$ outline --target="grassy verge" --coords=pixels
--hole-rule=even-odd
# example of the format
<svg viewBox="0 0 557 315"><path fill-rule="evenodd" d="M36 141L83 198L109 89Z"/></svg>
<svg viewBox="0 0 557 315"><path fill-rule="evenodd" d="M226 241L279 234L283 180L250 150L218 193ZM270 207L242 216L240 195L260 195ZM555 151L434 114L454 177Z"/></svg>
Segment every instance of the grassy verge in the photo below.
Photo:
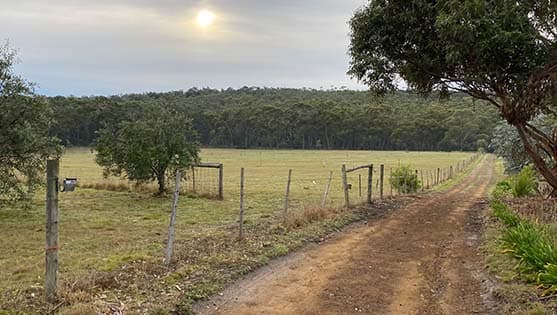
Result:
<svg viewBox="0 0 557 315"><path fill-rule="evenodd" d="M530 215L532 211L518 210L522 207L514 207L515 202L521 204L523 209L530 209L538 206L539 198L519 199L510 199L498 197L491 200L491 221L486 232L485 248L488 254L487 263L490 271L499 281L494 293L498 303L499 313L504 314L554 314L557 304L555 297L557 290L557 241L554 236L555 222L547 221L542 221ZM494 195L499 196L497 190Z"/></svg>

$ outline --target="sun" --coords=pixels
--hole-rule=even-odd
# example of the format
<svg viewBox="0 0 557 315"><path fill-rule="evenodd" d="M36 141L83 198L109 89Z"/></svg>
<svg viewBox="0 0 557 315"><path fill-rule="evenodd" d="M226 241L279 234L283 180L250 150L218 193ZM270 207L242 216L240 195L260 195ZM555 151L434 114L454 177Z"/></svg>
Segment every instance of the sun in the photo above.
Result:
<svg viewBox="0 0 557 315"><path fill-rule="evenodd" d="M203 28L205 28L213 24L214 21L216 16L213 12L204 9L199 12L196 19L197 24Z"/></svg>

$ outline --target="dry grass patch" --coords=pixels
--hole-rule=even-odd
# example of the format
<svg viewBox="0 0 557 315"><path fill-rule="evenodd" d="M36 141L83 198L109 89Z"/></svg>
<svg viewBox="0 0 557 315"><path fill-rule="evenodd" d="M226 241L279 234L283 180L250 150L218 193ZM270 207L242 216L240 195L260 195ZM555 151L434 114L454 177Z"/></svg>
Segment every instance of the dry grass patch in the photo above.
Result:
<svg viewBox="0 0 557 315"><path fill-rule="evenodd" d="M301 211L287 214L284 220L284 227L289 230L293 230L310 224L314 222L336 217L337 216L347 210L340 208L334 208L312 207L306 207Z"/></svg>

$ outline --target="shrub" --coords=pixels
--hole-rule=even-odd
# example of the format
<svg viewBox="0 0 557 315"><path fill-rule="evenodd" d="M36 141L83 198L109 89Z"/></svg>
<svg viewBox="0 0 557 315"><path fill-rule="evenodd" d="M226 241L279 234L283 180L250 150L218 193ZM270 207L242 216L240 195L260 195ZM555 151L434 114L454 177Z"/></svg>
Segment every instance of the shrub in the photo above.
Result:
<svg viewBox="0 0 557 315"><path fill-rule="evenodd" d="M492 194L496 198L500 198L506 196L510 196L512 193L512 183L508 180L504 180L497 183L495 188Z"/></svg>
<svg viewBox="0 0 557 315"><path fill-rule="evenodd" d="M391 174L390 180L391 184L396 191L400 193L410 193L417 192L421 185L417 175L413 169L409 165L405 165L397 168Z"/></svg>
<svg viewBox="0 0 557 315"><path fill-rule="evenodd" d="M522 169L519 174L513 177L512 182L512 195L517 198L530 196L534 195L537 191L537 180L535 170L531 166L527 166Z"/></svg>

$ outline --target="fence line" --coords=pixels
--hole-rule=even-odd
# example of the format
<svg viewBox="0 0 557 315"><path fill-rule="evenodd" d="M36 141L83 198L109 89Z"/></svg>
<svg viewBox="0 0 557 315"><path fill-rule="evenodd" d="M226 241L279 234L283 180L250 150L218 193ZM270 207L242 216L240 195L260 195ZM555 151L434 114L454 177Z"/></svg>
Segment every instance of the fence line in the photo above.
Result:
<svg viewBox="0 0 557 315"><path fill-rule="evenodd" d="M373 164L366 164L348 169L344 163L341 167L340 179L342 184L335 187L341 188L345 207L355 206L359 203L371 203L375 200L380 200L386 198L384 187L387 183L390 187L389 197L417 192L417 188L421 186L421 191L425 191L454 178L458 174L467 170L480 155L476 154L470 158L444 168L412 170L411 177L405 176L396 176L392 168L386 173L384 164L379 165L379 170L375 169ZM46 242L45 293L48 300L52 301L56 300L56 291L58 275L58 182L59 161L47 161L46 232ZM278 202L284 202L283 212L285 217L295 211L289 211L296 206L317 205L323 208L327 208L327 202L331 199L331 189L339 178L333 171L329 171L329 176L313 176L309 178L299 177L297 173L289 169L285 196L283 200L278 197ZM267 185L262 181L254 180L250 181L244 168L240 168L238 237L241 241L245 236L244 224L246 216L251 216L249 209L245 207L246 191L254 187L267 187L271 193L274 188ZM169 264L172 259L172 252L174 241L174 233L178 203L178 197L181 191L181 173L177 171L174 194L164 263ZM224 196L223 171L223 165L206 167L218 170L219 183L217 186L220 196ZM358 186L357 194L350 195L351 191L357 192L351 185L351 181L357 179ZM216 224L229 226L236 223L224 220ZM373 189L374 174L378 176L376 190ZM362 193L362 183L366 183L367 194ZM220 230L214 222L209 229ZM204 182L198 178L194 185L198 188L197 184ZM399 179L403 179L402 184L393 185ZM312 183L314 189L304 186L308 183ZM415 185L416 190L409 189L410 185ZM331 206L341 206L331 201ZM367 174L367 180L361 180ZM366 174L361 172L367 170ZM314 198L303 198L311 196Z"/></svg>

